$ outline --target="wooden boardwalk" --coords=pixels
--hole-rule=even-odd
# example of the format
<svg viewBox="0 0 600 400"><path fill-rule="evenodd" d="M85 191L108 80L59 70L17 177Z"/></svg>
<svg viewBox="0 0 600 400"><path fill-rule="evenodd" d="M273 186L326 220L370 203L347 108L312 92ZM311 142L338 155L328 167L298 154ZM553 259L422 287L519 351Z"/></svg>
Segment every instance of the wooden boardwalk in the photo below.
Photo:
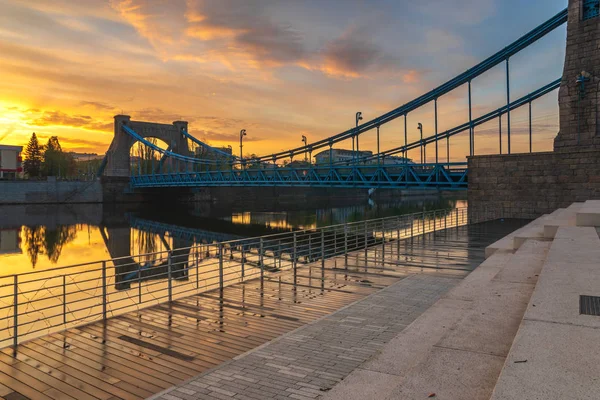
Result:
<svg viewBox="0 0 600 400"><path fill-rule="evenodd" d="M380 246L350 254L347 270L342 257L327 260L323 269L319 263L298 268L295 279L292 271L270 274L262 282L258 279L203 293L98 322L45 336L20 344L15 351L11 346L0 351L0 397L7 400L32 399L142 399L170 387L353 302L357 301L414 273L427 273L462 278L483 260L485 246L497 240L521 225L521 221L508 221L504 223L488 223L449 229L398 242L389 242L384 249Z"/></svg>

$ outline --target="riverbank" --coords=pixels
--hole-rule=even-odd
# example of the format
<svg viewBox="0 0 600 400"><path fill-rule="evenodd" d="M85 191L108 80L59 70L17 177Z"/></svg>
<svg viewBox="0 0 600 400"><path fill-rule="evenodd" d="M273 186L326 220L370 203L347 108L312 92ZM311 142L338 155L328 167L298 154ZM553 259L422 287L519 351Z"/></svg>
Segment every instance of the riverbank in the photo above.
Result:
<svg viewBox="0 0 600 400"><path fill-rule="evenodd" d="M127 180L104 179L91 181L61 181L51 177L44 181L29 181L25 180L7 181L0 181L0 205L103 203L117 204L122 203L166 203L170 204L191 203L218 204L222 206L230 207L250 202L263 204L267 208L317 202L333 204L349 204L371 200L376 202L397 200L406 198L425 197L433 199L440 196L462 199L467 197L465 192L445 192L434 190L396 189L376 189L370 191L364 188L313 187L281 187L277 186L259 187L210 187L188 188L157 188L138 190L131 190Z"/></svg>

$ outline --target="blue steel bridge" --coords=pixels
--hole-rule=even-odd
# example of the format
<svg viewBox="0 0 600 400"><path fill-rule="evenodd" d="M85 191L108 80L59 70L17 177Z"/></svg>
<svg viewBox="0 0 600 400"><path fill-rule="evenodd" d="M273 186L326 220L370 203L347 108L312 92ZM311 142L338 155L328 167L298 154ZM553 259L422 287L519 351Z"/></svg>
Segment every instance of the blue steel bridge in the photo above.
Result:
<svg viewBox="0 0 600 400"><path fill-rule="evenodd" d="M370 121L360 124L358 116L356 126L338 134L282 152L258 156L251 159L243 158L210 146L188 133L187 122L179 121L170 126L132 121L126 116L115 116L115 138L109 149L101 171L106 176L129 176L131 188L168 187L269 186L423 189L454 190L466 189L468 184L467 162L450 162L450 140L457 135L468 135L469 155L474 155L477 126L498 120L499 154L511 154L511 112L524 107L528 108L529 130L529 151L532 152L532 102L558 89L561 82L559 78L519 98L511 98L510 58L567 22L566 9L483 61L427 93ZM506 104L479 117L473 117L472 81L491 69L501 64L505 65ZM469 116L464 123L442 132L438 132L438 99L464 85L468 88ZM433 103L435 134L408 142L408 120L413 112ZM399 118L404 118L404 142L402 146L382 150L379 138L380 128ZM369 132L377 133L377 151L373 154L359 152L359 139ZM341 143L352 141L352 159L341 161L336 160L333 153ZM130 150L135 144L148 156L129 160ZM421 155L419 163L407 159L408 152L419 148ZM312 163L314 153L328 153L327 162ZM158 147L151 137L156 137L168 143L168 148ZM435 162L425 162L429 151L429 160L434 158ZM502 118L506 121L503 133ZM167 135L159 132L170 131Z"/></svg>

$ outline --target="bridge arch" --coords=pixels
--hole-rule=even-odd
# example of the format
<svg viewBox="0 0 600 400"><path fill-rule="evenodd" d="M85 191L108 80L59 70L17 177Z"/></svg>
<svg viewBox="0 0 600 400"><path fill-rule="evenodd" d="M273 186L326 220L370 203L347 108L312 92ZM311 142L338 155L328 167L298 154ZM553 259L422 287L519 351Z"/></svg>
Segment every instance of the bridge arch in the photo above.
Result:
<svg viewBox="0 0 600 400"><path fill-rule="evenodd" d="M192 154L189 148L187 138L182 132L187 131L188 125L188 121L176 121L171 124L164 124L136 121L131 120L131 117L127 115L116 115L114 118L114 137L106 155L106 165L103 175L107 177L114 177L129 178L130 174L131 156L130 151L135 142L133 138L122 129L122 125L126 125L145 138L155 138L167 144L172 152L186 156L191 157Z"/></svg>

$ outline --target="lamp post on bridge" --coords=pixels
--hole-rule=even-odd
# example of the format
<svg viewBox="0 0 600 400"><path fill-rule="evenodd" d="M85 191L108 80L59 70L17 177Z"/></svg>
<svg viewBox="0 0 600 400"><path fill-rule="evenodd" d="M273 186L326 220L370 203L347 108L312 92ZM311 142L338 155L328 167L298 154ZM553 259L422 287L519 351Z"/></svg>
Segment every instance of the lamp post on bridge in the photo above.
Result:
<svg viewBox="0 0 600 400"><path fill-rule="evenodd" d="M303 142L305 147L307 146L307 137L304 135L302 135L302 142ZM305 148L305 162L307 161L307 153Z"/></svg>
<svg viewBox="0 0 600 400"><path fill-rule="evenodd" d="M242 162L243 158L243 137L246 136L247 136L246 130L244 129L243 128L240 132L240 162Z"/></svg>
<svg viewBox="0 0 600 400"><path fill-rule="evenodd" d="M360 112L356 112L355 119L356 125L356 156L358 159L359 145L359 140L358 129L359 121L361 121L363 119L362 114L362 112L358 111Z"/></svg>
<svg viewBox="0 0 600 400"><path fill-rule="evenodd" d="M421 156L420 154L421 160L421 164L423 164L423 158L424 154L423 149L423 128L422 123L419 122L418 124L418 128L420 132L420 146Z"/></svg>

